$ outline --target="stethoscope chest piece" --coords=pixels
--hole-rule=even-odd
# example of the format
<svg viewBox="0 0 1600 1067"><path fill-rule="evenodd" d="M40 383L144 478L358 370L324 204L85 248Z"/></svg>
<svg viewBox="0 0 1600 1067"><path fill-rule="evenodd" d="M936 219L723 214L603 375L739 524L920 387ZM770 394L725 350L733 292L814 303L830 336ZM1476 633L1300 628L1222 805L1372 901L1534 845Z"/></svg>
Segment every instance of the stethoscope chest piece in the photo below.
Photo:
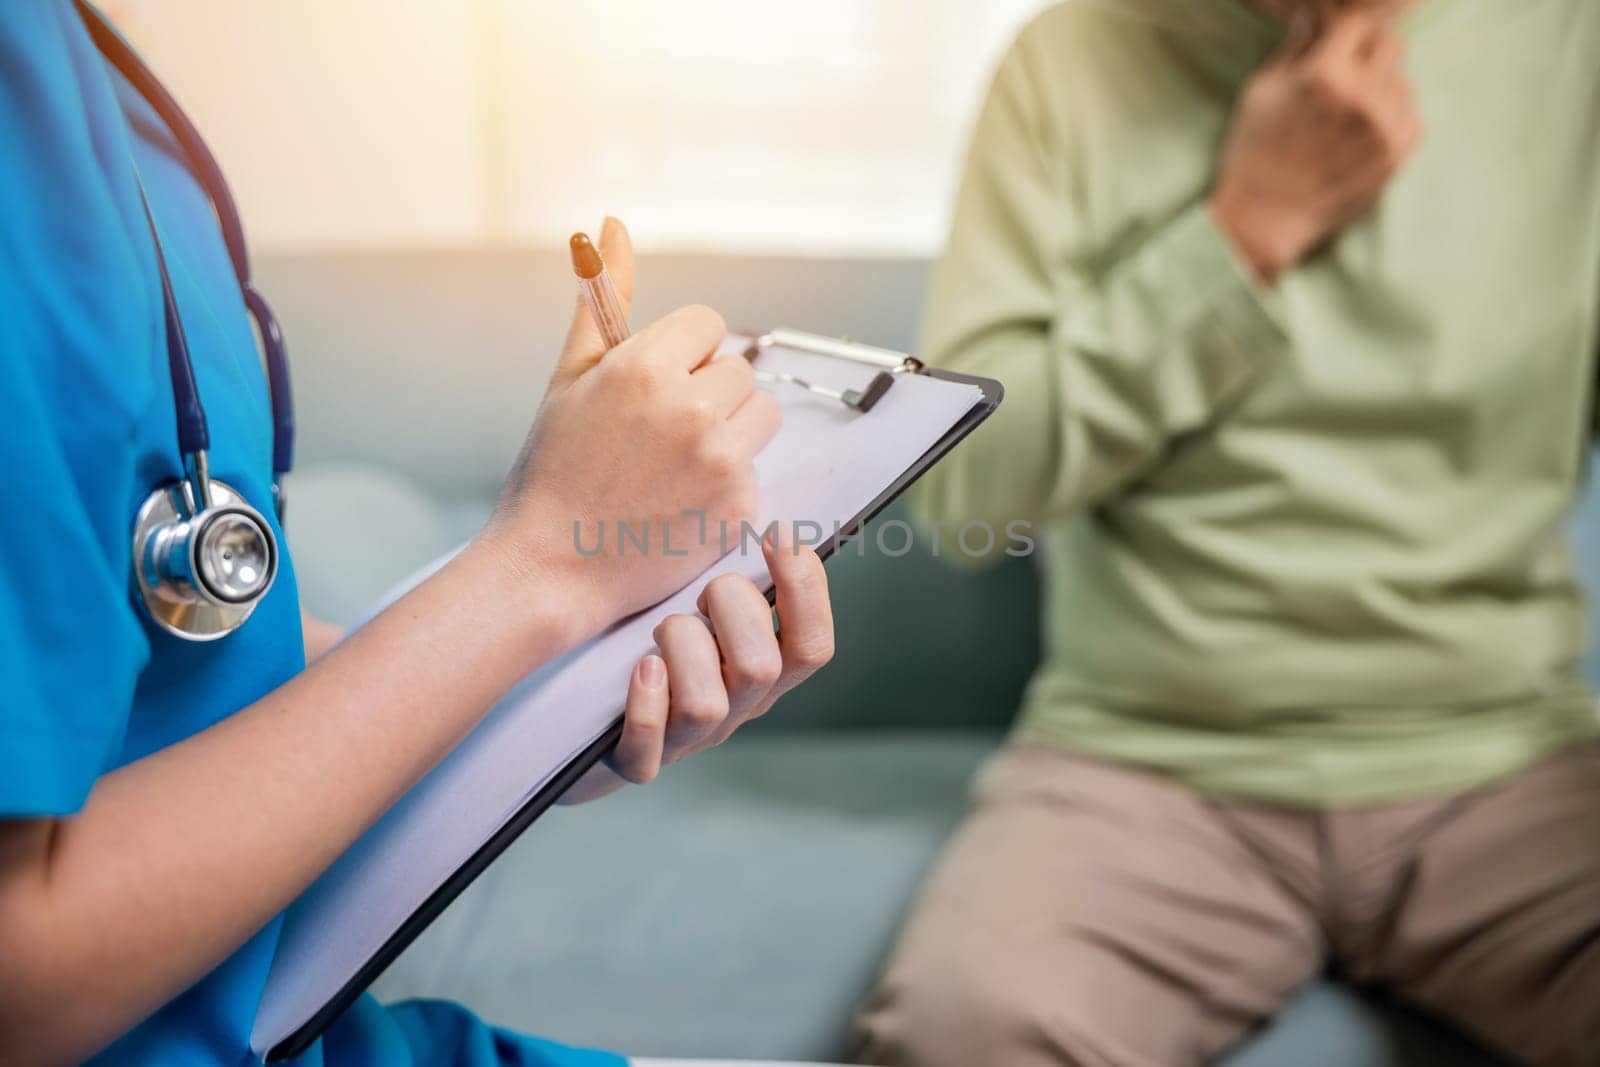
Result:
<svg viewBox="0 0 1600 1067"><path fill-rule="evenodd" d="M137 585L148 613L157 625L182 639L206 641L219 639L239 628L262 600L275 579L278 562L276 539L265 518L224 482L206 479L207 502L195 502L192 480L175 482L151 492L136 516L132 550Z"/></svg>

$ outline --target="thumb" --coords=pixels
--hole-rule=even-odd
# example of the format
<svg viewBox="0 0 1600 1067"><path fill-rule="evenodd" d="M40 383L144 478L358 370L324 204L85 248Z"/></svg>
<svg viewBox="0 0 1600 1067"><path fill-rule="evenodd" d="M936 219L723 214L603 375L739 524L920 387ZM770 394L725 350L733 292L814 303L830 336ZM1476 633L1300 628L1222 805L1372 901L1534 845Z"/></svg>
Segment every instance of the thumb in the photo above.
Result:
<svg viewBox="0 0 1600 1067"><path fill-rule="evenodd" d="M1353 5L1347 8L1321 9L1315 35L1307 47L1305 57L1309 62L1340 67L1347 69L1359 63L1383 28L1383 23L1369 8Z"/></svg>
<svg viewBox="0 0 1600 1067"><path fill-rule="evenodd" d="M580 290L576 300L572 322L554 377L558 381L569 382L580 376L598 362L605 355L606 347L594 318ZM625 316L630 312L634 286L634 259L631 238L626 228L620 220L608 216L603 223L598 244L601 256Z"/></svg>

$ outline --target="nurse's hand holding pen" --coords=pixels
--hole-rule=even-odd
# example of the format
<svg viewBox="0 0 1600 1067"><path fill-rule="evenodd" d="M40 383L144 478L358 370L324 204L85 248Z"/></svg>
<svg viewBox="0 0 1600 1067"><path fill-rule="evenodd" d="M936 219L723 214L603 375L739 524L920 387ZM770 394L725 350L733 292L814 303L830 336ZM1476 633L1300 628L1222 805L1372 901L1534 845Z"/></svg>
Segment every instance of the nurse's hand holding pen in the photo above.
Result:
<svg viewBox="0 0 1600 1067"><path fill-rule="evenodd" d="M776 404L757 390L745 360L710 360L725 331L721 317L703 307L676 310L608 353L580 308L555 375L490 525L450 563L286 683L207 729L101 776L77 815L0 820L0 1047L21 1062L74 1062L101 1048L204 976L283 909L473 728L498 698L526 674L626 615L683 586L718 554L716 539L674 538L674 554L583 554L574 538L574 524L681 520L684 509L734 521L750 517L755 501L753 458L779 427ZM710 628L699 617L675 616L656 630L659 651L638 664L631 680L623 739L611 763L579 783L579 798L652 778L662 764L718 742L832 655L832 625L825 578L815 554L781 543L764 548L775 582L782 637L775 634L766 601L747 580L728 576L707 584L699 602ZM601 244L624 295L632 288L631 250L621 224L609 223Z"/></svg>
<svg viewBox="0 0 1600 1067"><path fill-rule="evenodd" d="M557 582L591 590L589 632L662 599L709 565L721 551L717 537L700 535L726 521L734 529L755 511L754 455L774 436L782 417L776 400L757 388L747 360L707 360L727 332L721 317L704 306L680 309L606 353L593 317L580 305L537 423L514 469L486 539L506 546L511 561L532 560L565 575ZM654 633L659 651L636 664L630 684L623 736L615 754L566 793L565 803L581 802L611 792L627 781L648 783L663 766L723 740L832 658L833 628L825 574L814 552L782 540L761 545L775 585L782 637L775 631L766 597L746 578L728 574L709 583L699 599L700 616L678 615L665 620ZM609 217L601 230L601 252L625 312L633 292L633 254L626 228ZM576 546L579 530L587 544L601 529L615 531L619 520L648 531L656 552L583 555ZM668 532L680 557L662 552ZM699 490L692 505L682 490L689 485Z"/></svg>

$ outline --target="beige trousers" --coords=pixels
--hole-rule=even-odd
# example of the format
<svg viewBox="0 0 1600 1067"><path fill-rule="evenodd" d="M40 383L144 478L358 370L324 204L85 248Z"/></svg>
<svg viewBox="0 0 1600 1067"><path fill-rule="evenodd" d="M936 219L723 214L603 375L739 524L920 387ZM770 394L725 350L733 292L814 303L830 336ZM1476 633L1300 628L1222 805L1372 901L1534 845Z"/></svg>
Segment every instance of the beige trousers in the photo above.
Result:
<svg viewBox="0 0 1600 1067"><path fill-rule="evenodd" d="M858 1060L888 1067L1180 1067L1208 1062L1275 1013L1299 986L1330 968L1454 1024L1514 1062L1565 1067L1600 1065L1600 744L1565 750L1504 783L1452 797L1323 812L1211 800L1166 779L1032 745L1013 746L996 758L980 780L973 809L939 863L859 1024Z"/></svg>

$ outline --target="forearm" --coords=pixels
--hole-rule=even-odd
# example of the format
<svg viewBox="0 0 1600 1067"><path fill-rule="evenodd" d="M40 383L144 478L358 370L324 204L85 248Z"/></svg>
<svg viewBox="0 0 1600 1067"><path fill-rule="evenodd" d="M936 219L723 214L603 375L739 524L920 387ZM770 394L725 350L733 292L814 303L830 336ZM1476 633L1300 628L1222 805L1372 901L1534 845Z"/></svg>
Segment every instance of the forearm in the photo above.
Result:
<svg viewBox="0 0 1600 1067"><path fill-rule="evenodd" d="M306 664L313 663L338 643L344 637L344 628L316 617L307 612L301 611L302 630Z"/></svg>
<svg viewBox="0 0 1600 1067"><path fill-rule="evenodd" d="M1169 218L1100 219L1079 181L1086 167L1072 129L1072 102L1051 86L1051 55L1025 35L1003 61L975 131L947 248L932 277L920 354L936 366L1000 379L1006 400L992 417L923 480L912 500L918 518L958 526L978 519L992 526L997 551L1012 543L1006 525L1053 521L1112 496L1158 463L1173 438L1204 427L1274 356L1286 339L1268 314L1251 270L1222 235L1206 201L1175 205Z"/></svg>
<svg viewBox="0 0 1600 1067"><path fill-rule="evenodd" d="M46 825L49 831L0 849L0 1045L31 1060L75 1060L108 1042L210 970L294 899L385 810L445 755L517 679L577 641L581 632L561 615L571 598L519 576L488 543L478 543L295 679L214 727L101 778L81 813Z"/></svg>
<svg viewBox="0 0 1600 1067"><path fill-rule="evenodd" d="M1026 289L1026 272L1018 265L1017 284L995 294L996 311L977 306L948 342L931 346L940 365L999 378L1007 388L1006 402L985 427L932 473L916 502L923 518L953 523L982 520L996 528L998 544L1005 545L1004 525L1016 520L1053 521L1105 499L1145 473L1176 437L1202 428L1274 359L1286 342L1243 262L1226 243L1206 202L1187 206L1152 232L1133 251L1092 279L1084 272L1065 272L1049 286L1037 286L1037 302L1050 301L1048 314L1029 319L1012 307ZM958 259L949 288L971 294L978 270L963 271ZM994 254L970 250L985 276L995 277Z"/></svg>
<svg viewBox="0 0 1600 1067"><path fill-rule="evenodd" d="M941 544L950 544L965 522L986 522L995 532L997 545L1005 546L1005 525L1014 521L1034 522L1040 515L1060 456L1061 412L1056 400L1056 367L1043 330L1010 329L947 350L938 358L941 367L1000 380L1006 389L1003 405L968 440L928 472L908 494L912 517L925 526L949 527L941 535Z"/></svg>

